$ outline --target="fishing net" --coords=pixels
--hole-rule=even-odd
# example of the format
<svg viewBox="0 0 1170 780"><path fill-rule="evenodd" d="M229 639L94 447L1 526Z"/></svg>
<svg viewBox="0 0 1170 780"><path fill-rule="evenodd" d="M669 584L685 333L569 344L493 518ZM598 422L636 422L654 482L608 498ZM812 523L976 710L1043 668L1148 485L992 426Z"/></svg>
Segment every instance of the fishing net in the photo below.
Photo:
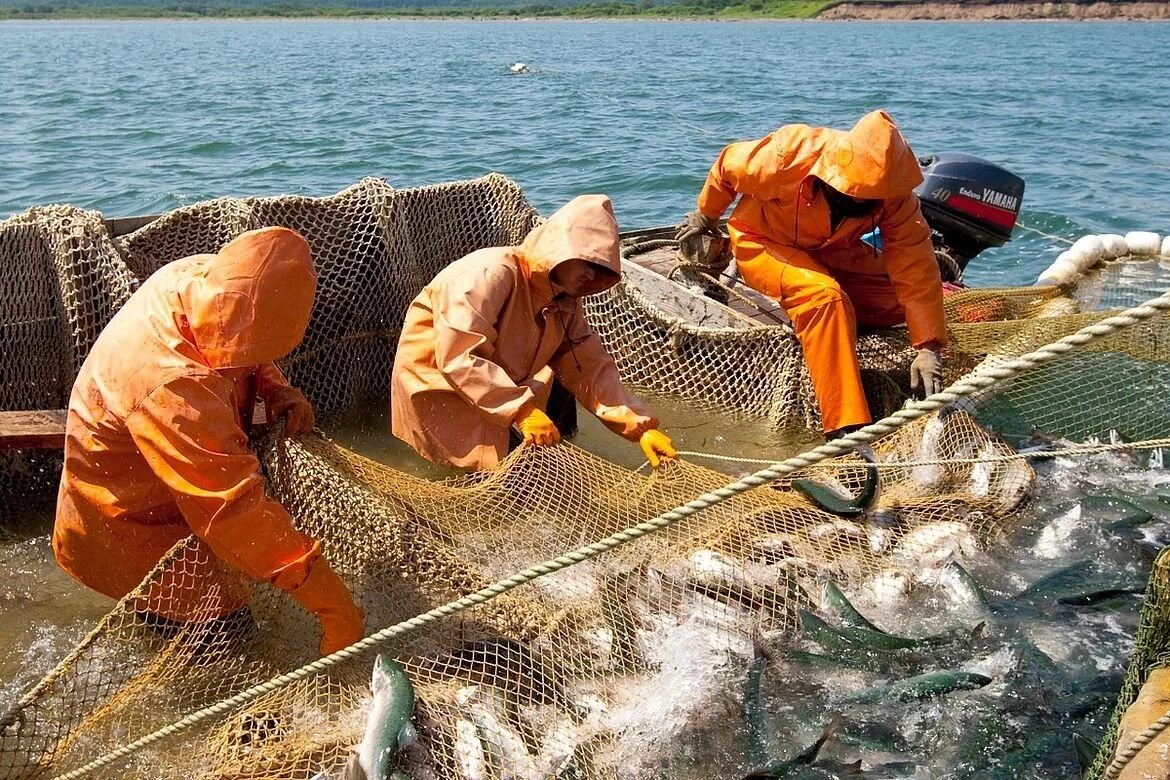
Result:
<svg viewBox="0 0 1170 780"><path fill-rule="evenodd" d="M803 470L481 603L404 633L385 648L404 664L416 688L419 741L404 757L412 777L709 777L697 753L747 768L742 729L717 688L679 684L685 672L721 670L763 636L796 636L810 612L820 612L829 579L854 595L905 590L959 553L988 543L1025 501L1036 474L1012 445L1042 429L1046 436L1166 435L1167 320L1161 316L1108 335L1046 367L1038 368L901 428L872 445L874 465L853 453ZM440 268L478 247L518 243L539 218L515 183L496 175L468 182L399 191L370 178L334 196L221 199L176 210L125 237L111 238L100 216L63 207L32 211L0 225L4 284L34 285L55 303L41 309L0 296L4 408L61 407L84 351L138 279L176 257L215 250L245 229L272 224L294 227L310 240L321 277L309 334L283 366L326 419L368 402L385 404L394 349L407 303ZM574 446L519 449L492 472L438 481L423 480L356 454L317 434L288 441L275 430L256 442L271 488L302 530L321 540L326 556L361 601L371 630L410 619L535 564L625 530L725 484L727 475L680 460L650 474L628 471ZM195 539L182 542L44 679L0 715L0 777L53 776L76 768L120 745L316 658L316 624L281 591L248 582L224 567ZM631 386L783 426L815 422L815 407L798 345L787 327L712 328L672 319L630 281L588 302L588 314ZM120 777L305 778L340 767L362 735L370 697L368 656L322 667L99 770ZM948 297L949 380L1042 346L1166 285L1153 260L1114 262L1071 295L1051 287L972 291ZM875 412L895 409L906 398L911 351L903 330L865 335L860 351ZM846 496L866 491L874 467L882 478L875 509L863 518L825 512L795 482L806 478ZM189 623L168 623L142 608L171 601L199 605ZM661 708L661 693L676 689L676 706ZM690 648L682 670L673 647ZM1144 276L1124 269L1149 264Z"/></svg>

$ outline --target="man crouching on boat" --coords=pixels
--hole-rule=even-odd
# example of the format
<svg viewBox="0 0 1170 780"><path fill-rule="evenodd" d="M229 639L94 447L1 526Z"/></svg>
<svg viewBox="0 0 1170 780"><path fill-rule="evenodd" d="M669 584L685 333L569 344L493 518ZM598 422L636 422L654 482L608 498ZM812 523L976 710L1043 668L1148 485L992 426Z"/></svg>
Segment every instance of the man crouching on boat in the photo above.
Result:
<svg viewBox="0 0 1170 780"><path fill-rule="evenodd" d="M61 567L88 587L116 599L134 590L173 545L193 532L210 551L205 566L181 566L157 579L133 607L153 625L164 628L191 621L207 621L231 615L237 624L251 592L243 577L227 573L229 567L282 588L317 618L322 628L321 653L331 653L357 641L364 635L364 618L349 591L322 556L319 543L297 531L283 506L267 498L257 456L249 447L246 432L256 397L264 399L270 419L286 416L286 432L295 435L314 427L313 409L300 392L290 387L274 364L301 342L310 317L318 278L304 237L288 228L267 228L242 234L215 255L199 255L172 262L154 273L132 296L101 333L80 370L71 395L67 420L65 455L53 539L54 554Z"/></svg>
<svg viewBox="0 0 1170 780"><path fill-rule="evenodd" d="M618 229L608 197L585 194L569 202L529 234L521 246L486 248L472 253L444 268L409 305L392 370L391 406L392 432L431 462L476 471L492 467L508 454L512 425L524 441L546 446L560 441L560 432L545 411L555 377L583 405L615 433L639 443L652 466L676 454L669 437L657 430L659 422L621 382L614 362L585 319L579 298L612 288L621 279Z"/></svg>
<svg viewBox="0 0 1170 780"><path fill-rule="evenodd" d="M749 286L777 300L790 318L807 360L827 439L842 435L873 421L862 387L856 351L857 325L883 328L907 322L911 343L919 351L911 366L911 386L929 396L941 387L941 352L946 340L941 277L914 188L923 181L920 165L890 116L879 110L863 117L849 132L789 124L762 139L731 144L720 153L698 198L698 209L687 215L676 236L679 240L715 229L722 214L741 195L727 223L739 272Z"/></svg>

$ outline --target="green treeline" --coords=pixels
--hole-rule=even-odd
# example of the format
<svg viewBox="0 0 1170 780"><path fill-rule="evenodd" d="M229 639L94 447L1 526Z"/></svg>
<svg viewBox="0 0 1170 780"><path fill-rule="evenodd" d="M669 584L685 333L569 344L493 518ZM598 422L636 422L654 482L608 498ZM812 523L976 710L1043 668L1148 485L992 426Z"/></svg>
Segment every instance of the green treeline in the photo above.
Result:
<svg viewBox="0 0 1170 780"><path fill-rule="evenodd" d="M295 2L250 2L235 0L189 0L134 3L103 4L103 0L65 0L59 2L24 2L14 1L0 4L0 20L25 19L194 18L253 18L257 17L318 18L327 17L348 18L454 17L459 18L600 17L737 17L812 18L829 3L824 0L682 0L670 3L660 3L653 0L593 2L568 5L539 4L482 6L458 4L461 0L439 0L447 5L406 5L419 0L381 0L404 5L363 5L358 2L339 6L312 5Z"/></svg>

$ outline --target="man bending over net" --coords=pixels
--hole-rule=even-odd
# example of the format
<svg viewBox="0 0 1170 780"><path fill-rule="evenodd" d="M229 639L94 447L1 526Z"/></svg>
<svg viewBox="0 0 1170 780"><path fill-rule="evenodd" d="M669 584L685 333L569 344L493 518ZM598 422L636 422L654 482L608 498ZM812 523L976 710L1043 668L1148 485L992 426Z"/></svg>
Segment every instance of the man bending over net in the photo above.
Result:
<svg viewBox="0 0 1170 780"><path fill-rule="evenodd" d="M83 365L72 390L67 419L65 455L53 539L54 554L61 567L87 586L116 599L132 592L176 542L194 533L214 555L204 566L178 566L153 583L133 606L154 626L239 615L250 594L241 577L223 577L221 562L255 579L269 581L285 591L317 618L323 629L322 654L337 651L364 636L364 618L348 590L321 555L319 543L295 530L285 508L265 496L265 484L245 433L256 397L264 399L270 418L286 416L286 431L293 435L313 428L313 410L301 392L289 386L274 363L300 343L310 318L318 278L304 237L288 228L267 228L242 234L215 255L199 255L172 262L152 275L105 327Z"/></svg>
<svg viewBox="0 0 1170 780"><path fill-rule="evenodd" d="M675 457L674 447L644 404L621 383L616 366L585 319L579 298L612 288L621 279L618 229L609 199L599 194L576 197L532 231L519 247L483 248L449 265L414 299L407 312L393 367L391 398L392 431L425 458L442 465L478 470L492 467L506 455L512 440L547 445L560 441L560 431L546 412L555 379L611 430L640 445L651 464L657 467L662 457ZM509 436L513 425L520 436Z"/></svg>
<svg viewBox="0 0 1170 780"><path fill-rule="evenodd" d="M818 401L826 438L834 438L872 422L856 354L857 326L888 327L907 322L910 339L918 354L911 367L911 384L928 396L941 389L941 350L946 344L942 281L931 241L914 189L923 179L919 164L891 118L883 111L873 111L848 131L787 124L763 139L727 145L712 166L698 200L698 209L687 215L675 236L681 241L715 228L721 215L740 198L727 223L738 268L745 283L778 301L789 317L803 349Z"/></svg>

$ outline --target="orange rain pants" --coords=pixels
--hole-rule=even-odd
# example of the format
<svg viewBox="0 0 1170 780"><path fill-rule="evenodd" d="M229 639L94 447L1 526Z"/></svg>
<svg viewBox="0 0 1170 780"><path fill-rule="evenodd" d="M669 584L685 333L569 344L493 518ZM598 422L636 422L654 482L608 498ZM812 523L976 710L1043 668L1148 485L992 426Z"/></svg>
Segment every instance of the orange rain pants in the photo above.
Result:
<svg viewBox="0 0 1170 780"><path fill-rule="evenodd" d="M863 388L856 350L858 325L868 328L891 327L905 322L905 314L888 277L872 274L861 274L829 268L805 253L784 251L777 246L739 236L735 248L738 262L755 265L776 263L779 269L773 294L790 319L803 349L821 414L823 431L832 431L851 425L868 424L872 419Z"/></svg>
<svg viewBox="0 0 1170 780"><path fill-rule="evenodd" d="M913 190L923 179L918 161L891 118L883 111L868 113L849 131L788 124L764 138L730 144L722 150L709 172L697 204L704 215L717 219L739 198L727 222L739 271L747 285L777 299L793 321L816 390L825 432L871 421L862 390L856 350L856 326L889 326L906 322L913 347L945 348L947 338L942 298L942 284L928 229ZM825 186L851 197L875 203L871 213L833 221ZM880 228L883 247L879 252L861 240L876 228Z"/></svg>

